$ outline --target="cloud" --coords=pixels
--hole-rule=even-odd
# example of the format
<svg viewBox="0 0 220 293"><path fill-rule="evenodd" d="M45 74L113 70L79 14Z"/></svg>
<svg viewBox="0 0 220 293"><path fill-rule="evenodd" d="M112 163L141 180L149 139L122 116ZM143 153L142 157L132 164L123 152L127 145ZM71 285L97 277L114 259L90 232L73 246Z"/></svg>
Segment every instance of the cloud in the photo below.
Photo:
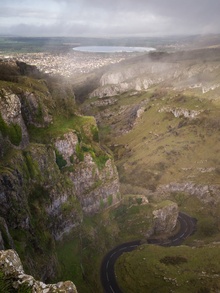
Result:
<svg viewBox="0 0 220 293"><path fill-rule="evenodd" d="M157 35L180 34L220 33L220 17L219 19L220 4L220 0L125 0L33 0L8 0L6 1L0 0L0 15L2 23L2 27L0 27L0 33L6 28L12 33L16 33L34 35L74 35L91 35L95 36L108 35Z"/></svg>

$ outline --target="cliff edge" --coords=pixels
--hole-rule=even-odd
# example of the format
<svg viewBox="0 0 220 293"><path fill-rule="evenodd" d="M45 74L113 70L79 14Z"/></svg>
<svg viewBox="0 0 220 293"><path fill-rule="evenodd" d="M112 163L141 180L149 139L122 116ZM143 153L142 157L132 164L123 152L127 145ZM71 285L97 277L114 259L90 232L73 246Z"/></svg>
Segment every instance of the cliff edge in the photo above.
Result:
<svg viewBox="0 0 220 293"><path fill-rule="evenodd" d="M1 201L0 214L0 249L13 248L17 250L26 270L43 281L56 275L58 266L54 251L55 243L82 223L84 215L93 214L118 202L120 198L119 189L118 174L111 153L104 150L99 141L99 132L94 117L82 116L77 109L73 92L71 87L66 81L55 78L50 78L38 72L36 68L20 62L0 62L1 69L0 92L0 197Z"/></svg>

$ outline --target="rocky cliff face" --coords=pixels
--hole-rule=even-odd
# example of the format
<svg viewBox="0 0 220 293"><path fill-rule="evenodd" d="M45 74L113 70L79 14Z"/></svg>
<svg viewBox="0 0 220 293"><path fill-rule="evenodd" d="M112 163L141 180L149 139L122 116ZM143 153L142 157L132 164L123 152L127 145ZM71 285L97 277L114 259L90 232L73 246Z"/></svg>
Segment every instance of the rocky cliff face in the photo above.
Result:
<svg viewBox="0 0 220 293"><path fill-rule="evenodd" d="M0 242L1 248L8 248L15 247L19 252L27 269L40 278L45 279L54 275L57 267L56 258L54 254L54 244L56 240L62 239L63 235L69 233L82 222L84 214L92 214L119 201L119 190L118 175L112 157L101 149L95 118L79 116L75 107L74 96L69 85L59 83L59 88L56 80L43 80L41 76L37 78L27 75L21 68L20 64L10 64L17 73L15 82L2 81L0 92L0 197L1 201L0 214L2 221L0 227ZM14 80L9 73L9 79Z"/></svg>
<svg viewBox="0 0 220 293"><path fill-rule="evenodd" d="M160 55L160 53L154 53L135 59L130 65L129 61L114 67L102 75L100 79L100 86L91 93L90 92L90 97L99 97L114 96L129 91L146 91L150 86L164 83L175 88L175 89L182 90L188 88L199 90L202 94L212 91L219 88L219 83L216 78L218 77L219 65L212 61L208 63L204 64L205 56L202 60L194 58L197 62L192 64L190 56L179 53ZM207 76L212 76L212 79L207 80Z"/></svg>
<svg viewBox="0 0 220 293"><path fill-rule="evenodd" d="M166 185L159 185L157 191L160 195L165 196L170 193L182 193L191 195L196 197L206 204L211 204L215 205L219 204L220 200L219 196L220 190L220 186L218 185L211 185L198 184L191 182L184 182L180 183L174 182L172 182Z"/></svg>
<svg viewBox="0 0 220 293"><path fill-rule="evenodd" d="M18 292L46 293L50 292L74 293L78 293L75 286L71 281L60 282L56 284L47 284L47 285L40 281L35 280L31 275L25 274L21 261L17 253L13 250L7 250L5 251L0 251L0 271L3 275L1 280L4 285L5 282L5 290L12 289L16 290ZM1 288L3 289L3 284Z"/></svg>
<svg viewBox="0 0 220 293"><path fill-rule="evenodd" d="M154 233L155 235L160 234L164 234L172 232L176 226L177 222L178 214L178 206L176 203L169 201L165 201L164 203L163 201L157 209L153 211L154 219Z"/></svg>

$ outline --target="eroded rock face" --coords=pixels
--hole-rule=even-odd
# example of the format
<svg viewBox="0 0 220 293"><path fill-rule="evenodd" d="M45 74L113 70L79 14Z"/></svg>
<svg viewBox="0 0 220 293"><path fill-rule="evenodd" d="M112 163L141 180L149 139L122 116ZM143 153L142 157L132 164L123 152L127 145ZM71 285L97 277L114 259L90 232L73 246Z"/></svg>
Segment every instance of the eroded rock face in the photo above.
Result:
<svg viewBox="0 0 220 293"><path fill-rule="evenodd" d="M5 248L6 245L11 246L9 247L14 248L14 243L12 238L9 232L7 224L4 218L0 217L0 230L3 232L0 232L0 250ZM4 238L3 236L4 234Z"/></svg>
<svg viewBox="0 0 220 293"><path fill-rule="evenodd" d="M32 76L23 76L30 70L24 66L24 75L20 76L18 71L15 80L5 86L1 86L0 93L0 159L1 163L0 176L0 248L7 249L19 246L19 252L24 264L32 274L43 280L55 277L58 271L58 265L54 247L56 241L61 240L65 234L69 233L82 223L84 213L91 214L110 206L119 200L119 187L118 174L112 158L100 147L98 129L94 118L81 116L75 109L74 96L71 86L52 80L44 80L45 77L36 79ZM59 115L61 125L52 126L53 121Z"/></svg>
<svg viewBox="0 0 220 293"><path fill-rule="evenodd" d="M11 283L14 289L17 290L23 285L25 285L33 291L30 292L37 293L59 292L66 293L77 293L77 290L75 286L71 281L61 282L54 284L45 284L42 282L36 280L30 275L25 274L23 268L21 261L17 253L13 250L5 250L7 251L0 250L0 271L2 271L4 276L9 280L11 280Z"/></svg>
<svg viewBox="0 0 220 293"><path fill-rule="evenodd" d="M100 86L91 93L90 92L90 97L98 97L115 96L130 90L143 91L148 90L150 86L162 83L167 81L169 85L171 84L175 89L180 90L197 88L203 94L216 89L219 88L219 82L214 79L218 76L219 64L215 62L208 62L204 64L201 60L198 61L193 64L189 61L192 59L187 60L187 56L179 56L182 54L175 53L173 54L167 54L167 56L155 58L146 55L131 64L127 62L124 67L123 62L120 67L116 66L105 73L104 73L100 79ZM213 78L208 81L206 77L211 75Z"/></svg>
<svg viewBox="0 0 220 293"><path fill-rule="evenodd" d="M103 97L116 95L132 90L140 91L144 91L148 89L152 84L157 84L162 82L168 78L172 78L181 74L178 64L165 62L161 63L156 62L152 62L148 60L143 60L143 64L134 64L127 68L120 68L120 70L115 69L114 71L105 73L100 80L100 84L101 86L90 94L90 97L95 97L97 96L101 98Z"/></svg>
<svg viewBox="0 0 220 293"><path fill-rule="evenodd" d="M172 113L176 118L182 117L194 119L195 118L202 112L197 110L193 110L178 108L164 107L159 110L160 114L162 112Z"/></svg>
<svg viewBox="0 0 220 293"><path fill-rule="evenodd" d="M191 182L185 182L181 183L173 182L172 183L165 185L160 185L157 190L158 193L165 196L170 193L175 192L180 192L184 193L189 194L198 198L204 203L211 203L216 204L220 202L220 196L219 198L220 190L220 186L216 185L206 185L198 184Z"/></svg>
<svg viewBox="0 0 220 293"><path fill-rule="evenodd" d="M19 97L10 90L2 89L1 88L0 95L0 113L3 119L7 125L17 125L21 128L22 134L22 138L20 144L20 146L24 148L24 147L28 145L29 141L28 133L27 130L21 111L21 103Z"/></svg>
<svg viewBox="0 0 220 293"><path fill-rule="evenodd" d="M2 116L4 120L8 123L10 123L16 121L21 114L21 104L19 99L17 95L8 90L2 89L0 93L0 107Z"/></svg>
<svg viewBox="0 0 220 293"><path fill-rule="evenodd" d="M55 143L55 146L56 148L66 161L68 166L69 165L71 164L70 158L76 154L76 146L78 143L78 139L77 135L73 132L72 131L68 133L65 133L62 138L58 138Z"/></svg>
<svg viewBox="0 0 220 293"><path fill-rule="evenodd" d="M3 175L0 174L0 195L1 203L0 212L7 223L10 223L10 227L14 229L20 227L28 232L34 227L30 224L31 218L37 216L34 212L34 208L30 212L30 206L39 205L42 213L46 212L45 220L45 224L55 239L61 239L64 234L70 232L72 228L77 226L82 220L82 214L80 205L76 197L75 187L68 178L61 174L56 162L55 153L52 147L48 147L44 145L31 145L28 151L21 155L13 159L14 170ZM32 177L38 178L38 183L29 184ZM28 173L28 166L31 167ZM42 184L45 187L41 188Z"/></svg>
<svg viewBox="0 0 220 293"><path fill-rule="evenodd" d="M27 124L31 124L37 127L42 127L46 126L51 123L52 123L52 117L49 113L49 109L45 105L41 98L38 94L26 91L24 92L23 92L19 95L21 103L21 108L22 114ZM52 98L48 92L47 102L51 108L55 106L54 105Z"/></svg>
<svg viewBox="0 0 220 293"><path fill-rule="evenodd" d="M71 178L73 182L76 189L76 194L80 201L82 208L85 213L94 213L100 210L105 204L110 205L115 203L119 200L117 196L118 196L119 192L119 183L118 174L115 166L112 160L110 159L107 160L103 168L99 169L92 157L89 153L85 155L84 161L79 164L74 172L71 173Z"/></svg>
<svg viewBox="0 0 220 293"><path fill-rule="evenodd" d="M178 207L176 203L170 201L166 201L161 203L162 206L157 209L153 211L154 219L154 233L157 234L166 234L172 232L176 226L177 222L178 214Z"/></svg>

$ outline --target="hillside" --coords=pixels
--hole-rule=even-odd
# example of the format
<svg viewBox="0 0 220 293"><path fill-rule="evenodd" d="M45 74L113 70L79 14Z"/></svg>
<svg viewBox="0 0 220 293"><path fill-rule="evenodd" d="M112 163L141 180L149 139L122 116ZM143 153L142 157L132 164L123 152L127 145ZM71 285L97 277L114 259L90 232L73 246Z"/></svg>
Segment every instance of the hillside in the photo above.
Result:
<svg viewBox="0 0 220 293"><path fill-rule="evenodd" d="M200 247L207 255L206 263L210 262L214 269L205 271L208 279L198 286L202 271L193 272L192 292L218 287L218 282L210 281L213 275L219 276L217 263L210 261L213 257L217 259L216 252L220 238L219 230L220 186L219 136L220 122L219 118L220 100L220 52L218 48L171 53L158 52L136 56L85 75L80 75L74 80L48 76L39 72L36 67L17 61L1 61L0 66L0 191L1 198L0 219L0 246L2 250L12 248L18 252L26 272L43 281L56 283L61 280L70 280L74 282L79 293L102 292L99 273L102 260L105 254L115 246L128 241L139 240L146 244L149 238L165 239L179 230L179 224L177 218L179 209L197 219L197 228L194 235L187 239L179 249L158 248L158 258L150 262L152 289L157 282L157 276L152 278L157 267L169 281L160 282L164 290L177 289L171 281L176 278L185 291L189 290L184 280L188 278L187 274L180 280L174 274L179 270L172 270L167 263L161 265L160 259L175 261L187 254L183 269L189 272L194 250L201 265ZM143 244L138 251L122 256L117 265L118 282L125 292L142 288L142 279L148 280L145 275L127 272L127 267L138 267L140 262L139 251L142 257L147 259L149 251L156 249Z"/></svg>
<svg viewBox="0 0 220 293"><path fill-rule="evenodd" d="M207 255L207 262L211 261L218 248L216 243L220 240L219 228L220 186L220 163L219 159L220 121L220 49L200 49L191 51L172 53L155 53L131 59L109 69L100 78L99 85L82 105L84 113L95 116L100 130L101 141L108 145L113 152L120 179L120 189L123 196L137 196L141 194L147 198L150 204L156 203L166 199L172 200L178 204L179 209L188 213L197 219L197 231L186 243L195 249L198 254L198 263L202 262L198 247L202 247ZM160 264L160 258L152 260L148 265L152 275L148 278L145 270L136 274L135 269L141 265L140 257L147 260L152 249L144 246L138 250L124 255L118 260L117 269L118 282L125 292L152 292L156 290L157 278L165 276L166 280L161 283L162 292L170 292L170 287L175 292L189 292L187 284L178 277L178 271ZM218 282L211 282L214 270L219 277L219 270L216 263L212 263L213 271L208 269L190 273L193 279L190 285L190 292L216 292L214 288L219 288ZM182 270L190 270L190 262L194 260L192 250L183 247L174 251L169 248L157 248L162 258L168 257L175 259L187 255L187 262ZM199 283L200 277L204 270L206 275L205 281ZM215 248L209 250L210 244ZM151 280L151 291L148 286ZM177 288L182 285L182 291ZM189 276L184 276L189 281Z"/></svg>
<svg viewBox="0 0 220 293"><path fill-rule="evenodd" d="M26 270L30 273L44 281L57 277L60 272L60 265L57 260L56 243L75 230L83 223L85 216L92 215L118 202L120 198L118 176L111 153L102 149L99 142L99 135L95 119L91 117L82 116L77 109L71 85L59 79L48 77L38 72L36 68L20 62L1 62L0 67L1 76L0 87L0 192L1 197L0 218L0 249L13 248L17 250Z"/></svg>
<svg viewBox="0 0 220 293"><path fill-rule="evenodd" d="M192 52L172 54L165 56L153 57L157 59L153 62L151 57L139 57L139 61L132 64L123 64L121 68L116 68L105 73L100 80L100 86L90 95L91 97L82 106L84 112L95 116L100 128L102 139L113 151L119 171L121 182L127 184L132 181L133 190L137 186L153 191L162 186L173 183L191 182L192 184L211 185L219 185L219 164L218 155L219 130L220 122L219 118L220 104L219 94L220 88L220 50L215 51L201 50ZM138 78L141 85L139 89L133 87ZM124 86L125 81L130 87L128 91ZM114 89L111 94L106 92L110 88ZM119 89L116 95L115 88ZM143 71L141 76L139 71Z"/></svg>

